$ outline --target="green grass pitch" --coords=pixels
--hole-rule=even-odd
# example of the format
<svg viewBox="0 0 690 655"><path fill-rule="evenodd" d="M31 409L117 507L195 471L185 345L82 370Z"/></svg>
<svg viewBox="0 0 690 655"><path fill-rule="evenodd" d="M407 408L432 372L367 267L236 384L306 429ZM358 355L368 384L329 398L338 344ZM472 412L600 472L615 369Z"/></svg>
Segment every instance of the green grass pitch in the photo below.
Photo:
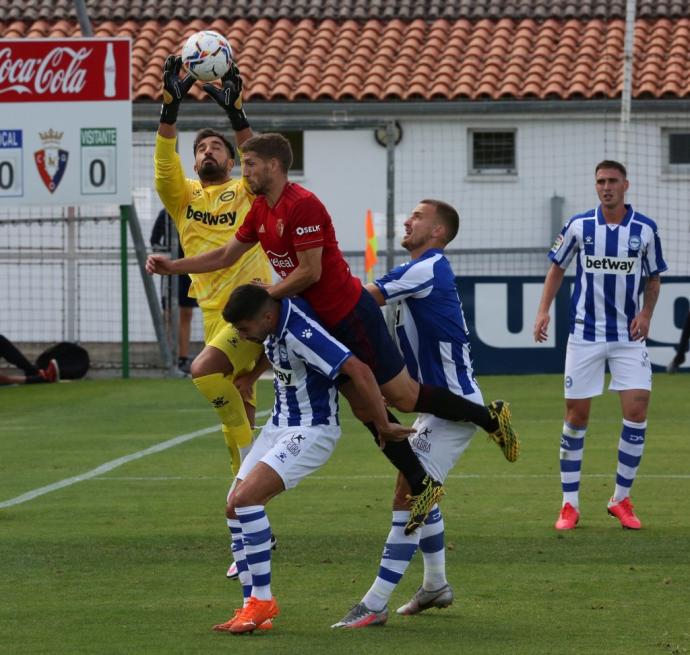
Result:
<svg viewBox="0 0 690 655"><path fill-rule="evenodd" d="M314 654L608 654L630 655L690 652L690 492L689 377L658 374L655 379L645 455L632 496L645 528L638 532L625 531L605 513L613 487L620 416L616 394L596 399L585 448L580 527L571 533L557 534L552 527L559 508L558 443L562 419L561 379L557 376L491 377L480 379L486 399L509 398L524 447L519 462L511 464L479 434L449 479L443 506L446 527L448 574L457 596L452 608L401 618L393 610L409 598L421 581L421 558L418 554L391 600L392 615L386 627L336 632L329 628L359 599L373 581L388 528L394 471L345 408L342 413L344 434L333 458L322 470L269 505L269 515L280 546L274 555L273 588L283 611L270 632L238 637L211 633L211 626L228 618L240 599L239 583L224 579L229 557L223 511L230 464L220 432L209 433L27 501L0 509L0 654L213 654L217 653ZM111 461L215 424L215 417L188 380L114 380L0 389L0 504L44 486L83 474ZM266 382L260 389L260 408L267 409L272 397Z"/></svg>

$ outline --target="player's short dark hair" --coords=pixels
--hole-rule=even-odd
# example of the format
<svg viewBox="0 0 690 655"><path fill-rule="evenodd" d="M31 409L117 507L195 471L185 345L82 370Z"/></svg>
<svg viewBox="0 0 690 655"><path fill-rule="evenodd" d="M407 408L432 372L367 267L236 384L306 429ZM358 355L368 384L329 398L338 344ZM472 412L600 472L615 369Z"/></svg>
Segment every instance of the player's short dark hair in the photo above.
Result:
<svg viewBox="0 0 690 655"><path fill-rule="evenodd" d="M625 166L619 162L612 160L603 160L596 166L595 171L595 175L601 169L613 169L617 170L622 174L624 179L627 179L627 172Z"/></svg>
<svg viewBox="0 0 690 655"><path fill-rule="evenodd" d="M285 174L289 170L293 162L293 152L289 141L282 135L278 133L265 133L256 135L245 141L242 145L242 151L246 153L251 151L264 160L275 159L279 162Z"/></svg>
<svg viewBox="0 0 690 655"><path fill-rule="evenodd" d="M458 212L449 204L443 201L432 199L423 199L420 204L426 204L434 207L438 217L446 228L446 244L454 239L458 233L460 220Z"/></svg>
<svg viewBox="0 0 690 655"><path fill-rule="evenodd" d="M223 142L228 152L229 157L234 160L235 158L235 150L232 144L223 133L222 133L210 128L205 128L196 133L193 148L194 156L201 141L209 137L217 137Z"/></svg>
<svg viewBox="0 0 690 655"><path fill-rule="evenodd" d="M272 298L266 289L260 285L252 284L245 284L235 288L231 294L224 308L222 313L224 320L230 323L234 323L244 320L251 320L257 317L261 312L264 307Z"/></svg>

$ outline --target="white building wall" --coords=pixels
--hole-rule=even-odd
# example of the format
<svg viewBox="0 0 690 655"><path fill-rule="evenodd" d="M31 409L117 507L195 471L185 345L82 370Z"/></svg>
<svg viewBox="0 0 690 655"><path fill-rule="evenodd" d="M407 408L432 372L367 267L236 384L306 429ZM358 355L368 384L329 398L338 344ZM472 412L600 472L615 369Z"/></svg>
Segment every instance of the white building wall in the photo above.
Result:
<svg viewBox="0 0 690 655"><path fill-rule="evenodd" d="M598 204L594 188L594 165L603 158L618 158L618 116L591 118L571 115L535 116L514 115L502 117L464 116L442 120L402 120L403 137L395 152L395 200L399 241L401 221L423 197L441 198L459 208L462 231L450 247L499 251L461 256L461 274L535 274L534 268L526 268L524 258L510 256L511 248L533 248L540 267L552 239L551 196L563 197L563 219ZM304 135L304 174L293 178L318 194L333 217L341 249L348 251L364 251L364 217L370 208L376 216L379 249L386 247L386 149L375 142L373 129L307 131ZM2 332L17 340L57 340L67 337L66 265L53 256L64 242L64 228L43 223L25 229L20 225L0 226L0 270L5 281ZM663 127L690 130L690 118L659 116L632 120L627 151L630 185L628 199L636 208L658 222L670 271L673 275L690 275L689 216L690 174L669 175L664 169ZM76 246L88 252L88 260L78 264L76 340L119 340L119 228L116 208L97 209L115 220L79 224ZM472 174L470 170L469 129L517 129L517 165L515 174ZM136 134L133 161L133 193L146 242L160 206L151 181L154 134ZM132 340L153 340L154 336L137 268L130 262L130 333ZM181 134L179 148L187 174L193 176L192 133ZM25 216L55 216L55 210L18 208L12 215L4 211L0 220ZM12 260L11 252L22 252L36 248L36 257ZM201 340L201 324L197 313L192 339ZM95 215L95 208L81 208L82 215ZM49 259L41 265L41 250Z"/></svg>

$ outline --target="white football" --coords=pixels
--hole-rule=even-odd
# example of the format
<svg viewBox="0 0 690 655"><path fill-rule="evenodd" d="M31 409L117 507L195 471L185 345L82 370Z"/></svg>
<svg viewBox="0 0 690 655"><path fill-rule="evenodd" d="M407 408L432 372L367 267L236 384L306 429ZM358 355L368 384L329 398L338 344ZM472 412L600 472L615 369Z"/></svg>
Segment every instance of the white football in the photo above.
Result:
<svg viewBox="0 0 690 655"><path fill-rule="evenodd" d="M192 76L200 80L208 82L219 79L229 70L232 64L233 56L232 49L227 39L218 32L206 30L194 33L187 40L182 49L182 63Z"/></svg>

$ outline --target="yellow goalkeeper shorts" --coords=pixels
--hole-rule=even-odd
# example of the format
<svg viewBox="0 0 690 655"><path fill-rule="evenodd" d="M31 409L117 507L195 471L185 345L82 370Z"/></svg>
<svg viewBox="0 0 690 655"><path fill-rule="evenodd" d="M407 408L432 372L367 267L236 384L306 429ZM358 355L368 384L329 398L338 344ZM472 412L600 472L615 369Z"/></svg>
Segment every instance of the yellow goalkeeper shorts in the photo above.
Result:
<svg viewBox="0 0 690 655"><path fill-rule="evenodd" d="M263 351L263 346L246 340L241 340L235 327L224 320L220 312L203 311L205 343L224 352L233 367L233 377L250 372ZM254 385L252 393L251 404L256 405L256 385Z"/></svg>

